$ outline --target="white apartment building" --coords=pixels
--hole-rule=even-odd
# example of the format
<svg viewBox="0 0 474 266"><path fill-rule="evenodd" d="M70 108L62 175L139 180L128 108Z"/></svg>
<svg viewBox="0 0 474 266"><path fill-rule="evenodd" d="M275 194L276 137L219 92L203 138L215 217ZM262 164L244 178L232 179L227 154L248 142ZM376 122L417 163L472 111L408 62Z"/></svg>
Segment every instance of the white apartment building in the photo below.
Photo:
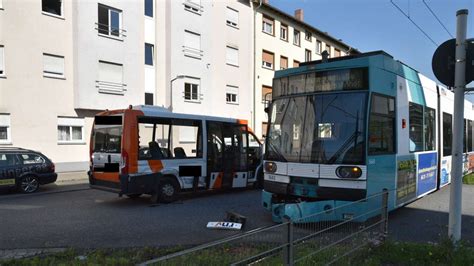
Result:
<svg viewBox="0 0 474 266"><path fill-rule="evenodd" d="M252 124L257 136L264 136L266 133L268 117L264 110L267 101L271 100L272 82L274 71L299 66L300 63L310 61L319 60L323 51L328 51L330 57L337 57L359 52L348 45L324 32L304 22L303 13L303 9L296 10L294 16L288 14L270 5L267 0L254 0L255 20L255 53L254 100L254 105L255 115L252 119Z"/></svg>
<svg viewBox="0 0 474 266"><path fill-rule="evenodd" d="M272 79L274 70L293 66L299 62L319 59L322 49L329 49L332 56L346 55L351 47L303 22L302 17L298 19L257 0L232 0L224 1L202 0L0 0L0 146L15 146L41 151L55 162L58 171L86 170L88 166L90 135L94 114L106 109L122 109L130 105L146 104L166 107L175 112L209 115L246 119L259 137L267 120L263 102L265 94L271 92ZM295 37L298 30L300 38L297 44Z"/></svg>
<svg viewBox="0 0 474 266"><path fill-rule="evenodd" d="M164 64L157 67L166 66L165 74L158 74L158 88L166 88L164 92L159 92L156 104L168 107L175 112L193 113L247 119L251 119L252 103L252 60L251 56L253 43L251 38L253 30L251 2L247 1L236 1L188 0L183 1L167 0L158 3L160 9L166 10L164 21L165 43Z"/></svg>
<svg viewBox="0 0 474 266"><path fill-rule="evenodd" d="M122 0L57 1L50 0L32 1L0 0L0 145L14 146L37 150L43 152L55 162L58 171L83 170L88 168L89 139L94 114L103 109L123 108L131 104L142 104L144 100L144 73L135 69L143 69L144 59L143 2Z"/></svg>

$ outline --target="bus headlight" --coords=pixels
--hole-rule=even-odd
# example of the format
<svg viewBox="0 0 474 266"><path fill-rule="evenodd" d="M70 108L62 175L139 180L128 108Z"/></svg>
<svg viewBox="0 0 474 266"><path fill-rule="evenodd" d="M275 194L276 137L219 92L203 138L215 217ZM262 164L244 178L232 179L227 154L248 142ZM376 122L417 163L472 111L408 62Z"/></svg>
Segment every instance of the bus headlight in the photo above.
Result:
<svg viewBox="0 0 474 266"><path fill-rule="evenodd" d="M345 178L354 179L358 178L362 175L362 171L359 167L345 166L341 166L336 169L336 175L340 178Z"/></svg>
<svg viewBox="0 0 474 266"><path fill-rule="evenodd" d="M277 164L273 162L265 162L265 171L269 173L275 173L277 169Z"/></svg>

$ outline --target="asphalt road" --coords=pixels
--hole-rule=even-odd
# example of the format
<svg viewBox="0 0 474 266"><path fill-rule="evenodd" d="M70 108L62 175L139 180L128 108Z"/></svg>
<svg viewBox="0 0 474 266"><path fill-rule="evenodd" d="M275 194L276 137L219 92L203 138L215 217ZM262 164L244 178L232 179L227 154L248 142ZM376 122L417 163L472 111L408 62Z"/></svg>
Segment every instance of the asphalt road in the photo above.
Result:
<svg viewBox="0 0 474 266"><path fill-rule="evenodd" d="M88 189L88 184L77 184L75 185L50 185L43 187L41 193L31 195L13 194L0 194L0 249L73 247L78 248L146 246L195 245L226 237L237 232L205 229L207 222L222 220L227 210L235 211L249 217L245 230L272 225L270 214L260 206L260 192L256 190L236 191L188 198L172 204L150 205L147 196L138 199L118 198L116 194ZM397 240L424 241L436 242L447 235L449 195L449 186L391 214L389 218L389 228L390 238ZM463 219L463 239L474 242L474 206L473 202L474 186L464 186Z"/></svg>

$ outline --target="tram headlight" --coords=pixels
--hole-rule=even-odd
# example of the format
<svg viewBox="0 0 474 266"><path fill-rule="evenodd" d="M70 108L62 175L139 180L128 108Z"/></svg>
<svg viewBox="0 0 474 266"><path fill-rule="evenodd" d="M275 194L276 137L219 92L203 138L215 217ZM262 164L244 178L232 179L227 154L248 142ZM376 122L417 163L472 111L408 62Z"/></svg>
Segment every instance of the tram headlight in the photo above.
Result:
<svg viewBox="0 0 474 266"><path fill-rule="evenodd" d="M341 166L336 169L336 175L340 178L346 178L353 179L358 178L362 175L362 171L359 167L345 166Z"/></svg>
<svg viewBox="0 0 474 266"><path fill-rule="evenodd" d="M265 171L269 173L275 173L277 169L277 164L273 162L265 162Z"/></svg>

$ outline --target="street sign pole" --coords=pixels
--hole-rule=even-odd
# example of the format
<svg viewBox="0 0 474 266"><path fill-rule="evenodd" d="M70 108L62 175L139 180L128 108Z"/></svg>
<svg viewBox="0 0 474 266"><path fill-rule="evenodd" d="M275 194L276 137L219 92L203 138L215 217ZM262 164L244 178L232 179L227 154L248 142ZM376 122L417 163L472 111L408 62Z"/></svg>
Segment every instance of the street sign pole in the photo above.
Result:
<svg viewBox="0 0 474 266"><path fill-rule="evenodd" d="M463 131L464 127L463 123L464 119L464 95L466 83L465 75L466 65L466 43L467 21L468 9L457 10L457 25L455 57L455 69L454 92L455 90L454 107L453 136L452 157L452 177L450 191L449 227L448 234L452 241L456 243L461 239L461 218L462 213L461 209L462 193L463 161Z"/></svg>

